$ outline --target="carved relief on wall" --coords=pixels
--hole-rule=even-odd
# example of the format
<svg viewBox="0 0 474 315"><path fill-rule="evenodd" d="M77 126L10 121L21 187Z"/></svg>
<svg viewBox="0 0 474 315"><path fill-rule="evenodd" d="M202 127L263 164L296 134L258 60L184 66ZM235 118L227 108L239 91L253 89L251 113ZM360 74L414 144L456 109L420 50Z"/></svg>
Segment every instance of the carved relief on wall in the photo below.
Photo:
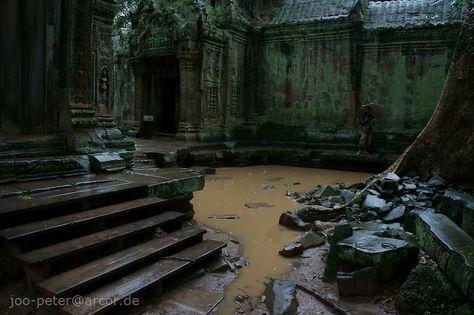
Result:
<svg viewBox="0 0 474 315"><path fill-rule="evenodd" d="M217 117L220 105L220 87L222 75L221 76L222 62L222 56L223 50L219 47L215 47L211 45L207 45L204 49L203 70L203 76L205 92L205 112L207 117L213 118Z"/></svg>

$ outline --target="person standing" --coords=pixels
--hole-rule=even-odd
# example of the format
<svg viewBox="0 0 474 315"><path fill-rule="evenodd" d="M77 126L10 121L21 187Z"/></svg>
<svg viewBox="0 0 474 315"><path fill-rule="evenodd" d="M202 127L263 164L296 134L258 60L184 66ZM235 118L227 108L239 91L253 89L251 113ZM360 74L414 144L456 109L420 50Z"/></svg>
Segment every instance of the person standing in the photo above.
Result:
<svg viewBox="0 0 474 315"><path fill-rule="evenodd" d="M357 154L363 153L368 154L370 151L372 143L372 132L375 122L375 117L372 112L372 102L368 105L363 105L361 108L361 112L359 120L359 127L361 134L359 145L359 150Z"/></svg>

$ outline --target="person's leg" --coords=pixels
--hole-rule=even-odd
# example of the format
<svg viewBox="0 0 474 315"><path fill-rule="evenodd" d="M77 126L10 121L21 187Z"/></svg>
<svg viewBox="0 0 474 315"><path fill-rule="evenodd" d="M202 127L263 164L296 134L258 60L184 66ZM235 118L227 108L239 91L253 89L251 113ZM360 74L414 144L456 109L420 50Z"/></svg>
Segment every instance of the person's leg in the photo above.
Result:
<svg viewBox="0 0 474 315"><path fill-rule="evenodd" d="M367 143L367 134L363 132L361 132L361 135L359 143L359 150L357 154L361 154L362 153L367 152L366 141Z"/></svg>
<svg viewBox="0 0 474 315"><path fill-rule="evenodd" d="M366 151L369 153L371 153L372 139L372 134L371 132L367 134L366 141Z"/></svg>

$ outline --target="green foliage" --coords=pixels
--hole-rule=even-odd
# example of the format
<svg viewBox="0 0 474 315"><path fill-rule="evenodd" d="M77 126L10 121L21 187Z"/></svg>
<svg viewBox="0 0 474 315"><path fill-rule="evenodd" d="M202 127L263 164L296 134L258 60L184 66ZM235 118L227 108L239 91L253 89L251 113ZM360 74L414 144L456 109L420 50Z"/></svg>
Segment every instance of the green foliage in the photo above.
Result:
<svg viewBox="0 0 474 315"><path fill-rule="evenodd" d="M113 29L114 35L117 35L119 30L123 27L125 27L131 21L131 17L132 13L137 6L139 0L115 0L115 7L116 15L114 21L114 25Z"/></svg>

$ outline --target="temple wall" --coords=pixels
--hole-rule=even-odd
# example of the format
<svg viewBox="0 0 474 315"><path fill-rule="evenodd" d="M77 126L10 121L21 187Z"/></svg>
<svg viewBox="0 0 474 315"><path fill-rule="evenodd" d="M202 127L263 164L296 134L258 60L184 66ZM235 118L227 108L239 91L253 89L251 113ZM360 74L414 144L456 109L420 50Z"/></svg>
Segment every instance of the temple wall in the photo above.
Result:
<svg viewBox="0 0 474 315"><path fill-rule="evenodd" d="M260 56L260 68L258 108L263 114L260 119L260 123L266 128L272 125L272 132L264 132L266 140L279 140L312 141L317 140L319 132L335 132L353 125L353 110L355 102L355 93L352 82L353 70L352 60L353 56L351 29L346 25L331 25L327 23L324 25L303 26L269 29L265 31Z"/></svg>
<svg viewBox="0 0 474 315"><path fill-rule="evenodd" d="M431 116L438 101L443 88L445 79L450 63L457 36L458 29L445 28L439 29L418 31L414 30L384 33L368 32L365 36L363 44L363 61L361 91L361 98L363 103L373 102L375 106L378 120L376 127L378 131L390 134L405 133L415 135L424 127Z"/></svg>

